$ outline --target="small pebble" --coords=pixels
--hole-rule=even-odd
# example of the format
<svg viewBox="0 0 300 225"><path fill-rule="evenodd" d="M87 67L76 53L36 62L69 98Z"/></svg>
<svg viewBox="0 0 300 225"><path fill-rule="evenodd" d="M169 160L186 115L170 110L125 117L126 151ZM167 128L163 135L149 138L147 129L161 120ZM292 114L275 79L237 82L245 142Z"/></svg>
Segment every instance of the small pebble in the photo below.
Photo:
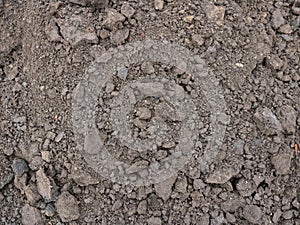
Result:
<svg viewBox="0 0 300 225"><path fill-rule="evenodd" d="M123 66L119 67L117 69L117 75L120 79L125 80L128 74L128 70L127 67Z"/></svg>
<svg viewBox="0 0 300 225"><path fill-rule="evenodd" d="M162 0L154 0L154 8L157 10L161 11L163 9L164 5L164 1Z"/></svg>

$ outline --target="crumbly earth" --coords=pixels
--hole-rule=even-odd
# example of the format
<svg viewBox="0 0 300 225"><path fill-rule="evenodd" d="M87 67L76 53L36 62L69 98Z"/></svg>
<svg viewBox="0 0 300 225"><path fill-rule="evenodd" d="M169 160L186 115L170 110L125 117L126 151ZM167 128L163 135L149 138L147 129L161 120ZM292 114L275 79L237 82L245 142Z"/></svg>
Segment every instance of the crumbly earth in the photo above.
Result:
<svg viewBox="0 0 300 225"><path fill-rule="evenodd" d="M109 0L0 0L0 224L147 224L151 225L174 224L218 225L225 224L271 224L300 225L300 154L295 154L294 145L300 141L300 0L253 1L239 0L230 1L222 0L131 0L127 1ZM197 165L201 159L201 151L206 145L210 130L210 110L205 98L193 83L193 77L181 70L162 64L131 65L125 80L115 76L104 89L105 95L99 101L97 113L97 126L106 145L114 156L129 163L164 159L178 142L178 131L182 125L177 119L175 108L160 99L147 99L136 104L130 115L132 134L139 139L149 138L148 128L152 117L161 116L168 124L167 140L153 152L140 153L126 147L111 136L113 132L108 115L108 103L128 82L144 77L166 77L176 82L191 96L198 108L200 136L195 157L177 175L157 184L139 187L117 184L102 177L87 165L82 155L77 151L72 125L72 94L90 63L107 50L126 43L145 39L164 40L184 46L202 57L218 79L223 90L227 106L226 112L230 119L219 154L206 173L201 172Z"/></svg>

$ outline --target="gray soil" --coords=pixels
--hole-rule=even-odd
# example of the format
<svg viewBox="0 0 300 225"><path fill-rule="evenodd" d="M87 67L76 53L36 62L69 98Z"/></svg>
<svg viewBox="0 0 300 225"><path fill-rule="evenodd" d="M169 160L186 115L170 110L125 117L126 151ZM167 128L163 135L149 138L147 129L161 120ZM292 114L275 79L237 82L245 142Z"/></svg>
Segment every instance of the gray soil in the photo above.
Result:
<svg viewBox="0 0 300 225"><path fill-rule="evenodd" d="M261 1L257 0L215 0L131 0L127 1L109 0L0 0L0 211L0 224L101 224L105 225L138 224L160 225L164 224L209 225L236 224L271 224L300 225L300 156L293 147L300 141L300 0ZM96 58L109 49L128 43L147 39L168 41L182 46L201 56L219 81L227 106L226 112L230 119L219 153L207 171L200 171L198 164L211 132L210 109L204 96L191 75L175 67L159 63L155 64L130 65L126 79L122 71L107 84L98 100L96 123L102 139L108 150L118 159L127 163L147 163L168 157L178 143L179 131L183 125L176 113L176 107L162 99L149 97L137 102L128 116L132 133L137 140L148 140L151 136L150 128L153 117L163 120L167 123L167 132L155 150L140 152L123 145L114 135L109 105L127 83L144 78L167 78L183 88L194 101L199 113L199 141L195 155L186 166L174 176L161 183L138 187L115 183L103 177L89 166L76 146L72 123L72 103L73 91L83 77L86 70Z"/></svg>

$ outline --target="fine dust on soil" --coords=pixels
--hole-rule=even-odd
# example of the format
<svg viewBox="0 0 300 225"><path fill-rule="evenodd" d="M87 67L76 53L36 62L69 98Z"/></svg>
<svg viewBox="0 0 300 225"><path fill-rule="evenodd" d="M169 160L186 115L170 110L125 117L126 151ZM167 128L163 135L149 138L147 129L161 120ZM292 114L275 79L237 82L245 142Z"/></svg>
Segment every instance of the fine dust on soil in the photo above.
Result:
<svg viewBox="0 0 300 225"><path fill-rule="evenodd" d="M107 0L44 0L0 0L0 199L0 224L149 224L153 225L168 224L185 224L210 225L233 224L273 224L300 225L300 155L295 156L293 145L300 142L300 4L299 0L254 1L238 0L231 1L221 0L131 0L127 1ZM90 168L76 149L72 125L72 93L90 64L99 55L109 49L127 43L144 39L164 40L181 45L202 56L219 81L224 93L230 122L227 126L225 138L219 153L208 174L201 173L197 168L197 159L192 160L183 171L162 183L139 188L128 185L119 185L101 177ZM176 110L166 103L157 99L139 102L131 113L132 131L137 138L148 138L149 119L158 114L169 121L169 142L162 143L162 147L152 154L140 155L123 147L118 141L110 138L112 132L105 106L122 88L125 83L115 77L106 88L102 106L99 100L97 124L115 157L128 162L159 160L166 157L177 142L177 130L182 125L176 119ZM200 114L201 144L205 147L206 137L210 133L209 110L199 90L193 85L193 78L189 75L163 64L132 65L128 72L128 79L132 80L148 76L170 77L195 99L198 104Z"/></svg>

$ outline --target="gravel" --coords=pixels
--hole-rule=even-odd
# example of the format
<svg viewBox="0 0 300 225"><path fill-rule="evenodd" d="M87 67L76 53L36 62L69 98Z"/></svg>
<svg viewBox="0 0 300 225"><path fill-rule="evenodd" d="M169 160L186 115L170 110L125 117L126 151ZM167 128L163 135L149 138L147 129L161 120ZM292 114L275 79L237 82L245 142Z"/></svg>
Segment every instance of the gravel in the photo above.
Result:
<svg viewBox="0 0 300 225"><path fill-rule="evenodd" d="M0 100L1 104L0 111L0 224L168 224L212 225L229 224L300 224L299 215L300 202L299 179L300 160L293 147L300 142L299 95L299 46L300 0L282 1L206 1L160 0L144 1L76 0L54 1L44 4L40 1L0 1ZM154 168L169 157L178 153L178 146L192 151L186 163L170 178L144 186L134 186L113 181L115 177L133 182L156 171L146 167ZM169 49L161 54L151 54L155 57L172 58L174 66L161 62L152 62L148 57L150 52L155 51L150 40L181 45L197 56L174 60L180 55L177 48ZM92 123L82 123L78 133L86 134L89 124L97 131L87 139L77 140L74 124L83 118L90 119ZM74 95L80 96L87 107L95 108L95 112L78 113L78 119L74 114ZM77 87L79 83L88 84L101 94L88 103L89 94ZM213 130L213 114L220 107L225 113L217 116L216 126L225 125L224 134L218 133L220 129ZM102 157L106 158L108 153L115 159L129 165L122 168L112 163L101 164ZM127 60L134 55L143 63L130 64L123 63L125 48L129 52ZM135 54L136 46L131 42L142 43L146 41L147 49L139 55ZM215 98L207 96L208 92L224 96L226 107ZM190 71L192 65L205 72L199 78ZM196 138L186 146L180 142L189 143L180 137L190 134ZM197 122L189 126L182 110L194 112L186 117ZM219 88L207 85L214 77ZM103 146L89 142L99 137ZM128 99L120 99L128 86ZM188 98L193 104L181 107ZM84 82L86 75L90 75L91 83ZM183 100L179 104L171 102L178 98ZM90 151L82 152L83 143ZM112 67L111 71L101 71L105 67ZM128 130L124 129L124 121L128 122ZM176 157L172 163L176 167L178 161ZM209 157L215 158L203 166ZM186 132L190 126L194 127L192 132ZM169 168L169 163L159 165ZM112 107L117 101L119 108ZM219 137L212 138L217 131ZM115 54L117 48L121 54ZM121 113L127 107L126 114Z"/></svg>

